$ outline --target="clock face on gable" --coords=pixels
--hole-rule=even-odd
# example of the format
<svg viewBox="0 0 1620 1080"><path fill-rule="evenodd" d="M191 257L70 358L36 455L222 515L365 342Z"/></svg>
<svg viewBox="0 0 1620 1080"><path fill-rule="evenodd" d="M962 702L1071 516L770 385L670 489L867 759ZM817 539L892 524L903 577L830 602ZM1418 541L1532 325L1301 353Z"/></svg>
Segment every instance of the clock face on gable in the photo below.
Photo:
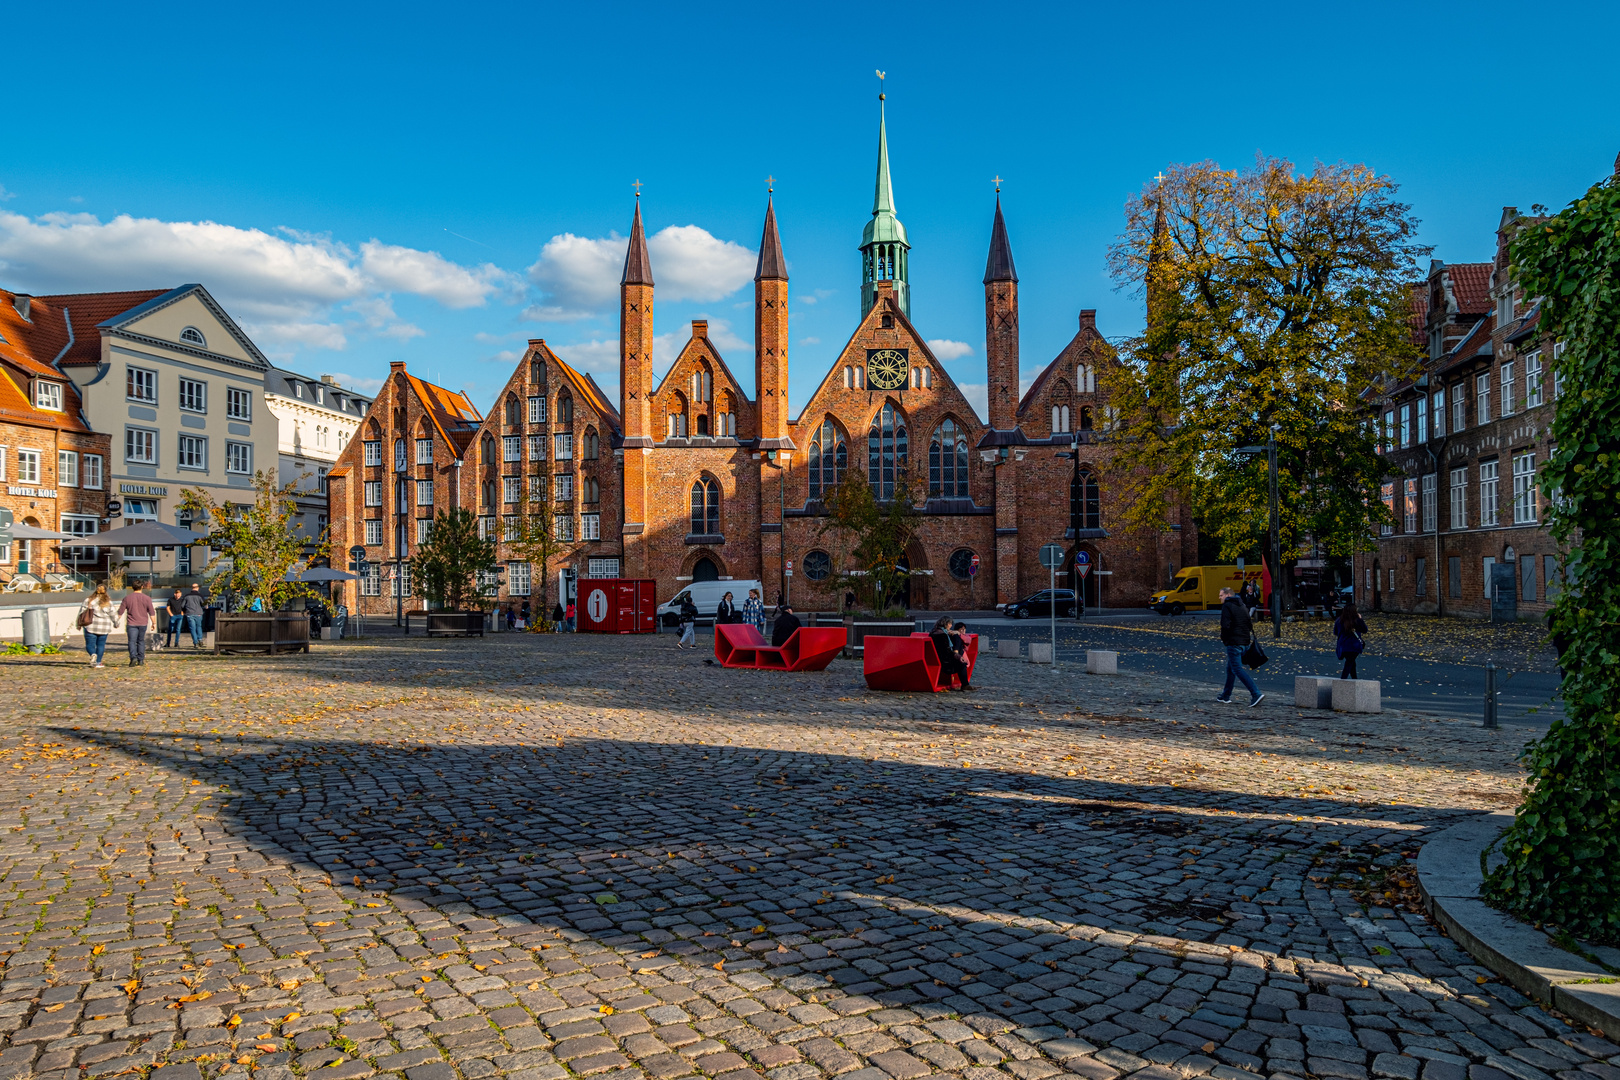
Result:
<svg viewBox="0 0 1620 1080"><path fill-rule="evenodd" d="M867 383L872 389L891 390L903 387L907 380L909 365L909 353L907 349L867 349L866 366Z"/></svg>

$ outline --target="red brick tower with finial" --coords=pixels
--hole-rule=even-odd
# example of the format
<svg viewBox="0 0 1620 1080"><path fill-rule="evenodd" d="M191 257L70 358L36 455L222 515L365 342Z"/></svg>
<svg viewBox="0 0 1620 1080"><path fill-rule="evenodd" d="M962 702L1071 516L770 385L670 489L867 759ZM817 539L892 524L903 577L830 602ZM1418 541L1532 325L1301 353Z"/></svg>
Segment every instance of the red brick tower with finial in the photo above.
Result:
<svg viewBox="0 0 1620 1080"><path fill-rule="evenodd" d="M992 233L984 279L986 327L986 357L988 381L988 418L990 427L998 431L1009 431L1017 427L1016 412L1020 397L1019 368L1018 280L1002 211L998 185Z"/></svg>
<svg viewBox="0 0 1620 1080"><path fill-rule="evenodd" d="M654 433L652 429L651 398L654 388L652 360L654 285L640 208L639 191L621 284L620 342L621 354L621 416L623 424L624 540L625 575L640 577L648 574L644 536L647 513L647 474Z"/></svg>
<svg viewBox="0 0 1620 1080"><path fill-rule="evenodd" d="M761 580L769 587L785 582L781 487L786 483L786 473L795 447L788 433L788 353L789 331L788 298L789 282L770 191L755 276L755 389L759 439L756 457L760 470L759 501Z"/></svg>

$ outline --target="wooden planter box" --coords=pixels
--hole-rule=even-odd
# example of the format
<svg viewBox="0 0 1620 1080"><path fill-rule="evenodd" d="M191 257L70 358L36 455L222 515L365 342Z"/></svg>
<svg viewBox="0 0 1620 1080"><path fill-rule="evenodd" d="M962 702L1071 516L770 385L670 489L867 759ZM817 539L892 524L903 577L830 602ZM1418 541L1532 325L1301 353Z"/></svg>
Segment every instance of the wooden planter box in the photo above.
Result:
<svg viewBox="0 0 1620 1080"><path fill-rule="evenodd" d="M908 637L915 629L915 621L909 617L901 618L888 618L868 616L855 616L852 621L850 647L857 651L864 651L864 639L869 636L885 636Z"/></svg>
<svg viewBox="0 0 1620 1080"><path fill-rule="evenodd" d="M483 636L486 628L486 613L480 610L462 612L452 611L432 611L425 614L427 636Z"/></svg>
<svg viewBox="0 0 1620 1080"><path fill-rule="evenodd" d="M214 652L264 652L272 655L296 651L308 652L310 640L310 619L303 612L274 612L270 613L220 613L215 619Z"/></svg>

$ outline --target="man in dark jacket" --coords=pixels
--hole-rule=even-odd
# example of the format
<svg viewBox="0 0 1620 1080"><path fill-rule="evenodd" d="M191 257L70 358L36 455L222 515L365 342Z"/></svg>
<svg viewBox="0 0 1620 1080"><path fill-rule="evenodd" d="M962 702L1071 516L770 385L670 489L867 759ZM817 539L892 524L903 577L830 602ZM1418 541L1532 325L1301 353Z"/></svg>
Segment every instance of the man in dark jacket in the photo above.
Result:
<svg viewBox="0 0 1620 1080"><path fill-rule="evenodd" d="M781 613L774 623L771 642L773 647L780 647L787 641L789 637L803 625L791 607L784 603L780 608Z"/></svg>
<svg viewBox="0 0 1620 1080"><path fill-rule="evenodd" d="M1219 592L1222 600L1221 615L1221 637L1226 656L1226 676L1224 688L1216 700L1223 703L1230 703L1235 680L1241 680L1252 696L1250 707L1258 706L1265 697L1258 689L1254 681L1242 664L1243 653L1253 640L1253 626L1248 607L1243 598L1237 595L1229 588L1224 588Z"/></svg>

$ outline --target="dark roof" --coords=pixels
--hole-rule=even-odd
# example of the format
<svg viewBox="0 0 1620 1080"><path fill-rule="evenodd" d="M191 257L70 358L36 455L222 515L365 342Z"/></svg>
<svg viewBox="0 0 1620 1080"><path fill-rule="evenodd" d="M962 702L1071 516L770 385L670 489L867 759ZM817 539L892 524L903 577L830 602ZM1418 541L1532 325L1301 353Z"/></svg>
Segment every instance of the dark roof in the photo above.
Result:
<svg viewBox="0 0 1620 1080"><path fill-rule="evenodd" d="M773 200L768 199L767 211L755 275L755 280L789 280L786 268L774 212Z"/></svg>
<svg viewBox="0 0 1620 1080"><path fill-rule="evenodd" d="M1452 293L1461 314L1481 315L1490 313L1492 309L1490 294L1490 279L1494 268L1491 262L1482 263L1448 264L1445 268L1451 283Z"/></svg>
<svg viewBox="0 0 1620 1080"><path fill-rule="evenodd" d="M620 285L643 285L652 286L654 283L652 275L638 198L636 205L631 234L623 273Z"/></svg>
<svg viewBox="0 0 1620 1080"><path fill-rule="evenodd" d="M1429 305L1428 285L1424 282L1415 282L1408 285L1408 294L1410 305L1410 312L1408 319L1411 338L1413 344L1420 347L1427 347L1427 324Z"/></svg>
<svg viewBox="0 0 1620 1080"><path fill-rule="evenodd" d="M998 193L985 275L983 280L984 284L1001 281L1018 281Z"/></svg>
<svg viewBox="0 0 1620 1080"><path fill-rule="evenodd" d="M305 376L283 369L272 368L265 374L265 383L267 390L299 400L303 404L347 415L364 416L372 400L371 396L360 394L337 385ZM339 407L339 401L356 406L353 408ZM297 386L305 386L305 393L300 397ZM318 396L316 390L325 391Z"/></svg>

